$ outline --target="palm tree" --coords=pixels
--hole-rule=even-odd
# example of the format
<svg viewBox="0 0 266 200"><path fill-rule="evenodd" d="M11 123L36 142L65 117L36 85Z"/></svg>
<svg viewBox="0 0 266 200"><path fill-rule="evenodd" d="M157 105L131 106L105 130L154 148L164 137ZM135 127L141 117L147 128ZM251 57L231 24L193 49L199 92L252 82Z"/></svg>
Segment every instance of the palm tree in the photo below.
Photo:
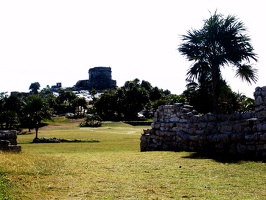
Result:
<svg viewBox="0 0 266 200"><path fill-rule="evenodd" d="M33 84L32 82L29 88L29 90L30 90L32 94L38 94L38 90L40 89L40 85L39 82L34 82Z"/></svg>
<svg viewBox="0 0 266 200"><path fill-rule="evenodd" d="M183 43L178 48L179 52L183 55L190 61L194 61L194 62L187 72L187 80L197 80L201 85L205 82L210 82L212 93L212 100L214 103L214 112L216 112L216 105L218 105L219 94L220 87L219 83L223 80L221 73L221 67L230 66L236 67L236 77L239 77L243 80L251 84L252 82L256 83L258 79L257 70L251 66L251 60L257 61L257 57L250 42L250 37L245 34L246 30L245 25L234 16L230 15L226 17L215 12L209 19L205 20L202 28L198 30L194 30L194 29L187 31L187 35L182 35L182 39Z"/></svg>
<svg viewBox="0 0 266 200"><path fill-rule="evenodd" d="M46 119L51 119L52 114L52 110L49 106L45 99L39 95L30 95L25 99L24 110L25 116L27 116L30 121L30 122L34 127L35 125L35 129L36 135L35 137L37 140L38 136L38 130L40 126L41 120Z"/></svg>

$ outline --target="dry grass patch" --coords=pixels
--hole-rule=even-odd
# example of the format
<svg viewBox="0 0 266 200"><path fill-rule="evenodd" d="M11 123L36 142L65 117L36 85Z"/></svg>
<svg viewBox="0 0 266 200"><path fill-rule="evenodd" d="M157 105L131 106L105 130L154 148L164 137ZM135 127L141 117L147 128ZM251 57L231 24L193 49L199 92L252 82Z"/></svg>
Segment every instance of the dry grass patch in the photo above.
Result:
<svg viewBox="0 0 266 200"><path fill-rule="evenodd" d="M51 185L56 185L60 182L57 175L62 174L62 170L64 169L64 161L60 158L56 156L51 156L43 155L39 156L34 154L25 153L15 154L5 153L1 153L0 156L1 157L0 164L1 167L0 170L4 176L5 180L9 181L9 186L5 192L6 193L11 195L12 199L46 199L53 198L61 193L61 189L56 191L56 193L51 192L47 192L50 188Z"/></svg>
<svg viewBox="0 0 266 200"><path fill-rule="evenodd" d="M19 154L0 154L0 170L12 187L7 190L7 194L14 199L110 199L233 199L266 199L265 185L266 181L266 168L265 163L259 162L244 161L236 163L224 163L205 158L193 158L189 152L139 152L139 140L143 127L132 126L123 124L109 123L100 128L87 128L83 129L70 125L70 128L40 130L40 136L67 138L90 139L98 139L100 143L70 143L48 144L32 144L28 142L32 135L22 135L18 138L22 146L23 152Z"/></svg>

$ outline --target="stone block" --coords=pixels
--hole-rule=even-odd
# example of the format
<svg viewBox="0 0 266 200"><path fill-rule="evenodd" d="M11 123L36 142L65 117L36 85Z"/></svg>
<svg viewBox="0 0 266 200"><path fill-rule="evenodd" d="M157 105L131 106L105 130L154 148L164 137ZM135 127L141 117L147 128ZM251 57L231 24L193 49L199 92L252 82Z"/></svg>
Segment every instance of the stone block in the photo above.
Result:
<svg viewBox="0 0 266 200"><path fill-rule="evenodd" d="M245 140L248 141L254 141L258 139L257 135L253 134L249 135L245 135Z"/></svg>
<svg viewBox="0 0 266 200"><path fill-rule="evenodd" d="M256 117L261 118L262 118L266 117L266 110L261 110L263 111L256 112Z"/></svg>
<svg viewBox="0 0 266 200"><path fill-rule="evenodd" d="M4 148L3 149L7 148L10 144L9 140L0 140L0 148Z"/></svg>
<svg viewBox="0 0 266 200"><path fill-rule="evenodd" d="M264 141L266 144L266 132L264 132L259 135L259 139L260 141Z"/></svg>
<svg viewBox="0 0 266 200"><path fill-rule="evenodd" d="M198 141L199 139L200 138L196 135L190 135L189 139L192 141Z"/></svg>
<svg viewBox="0 0 266 200"><path fill-rule="evenodd" d="M175 116L171 116L170 120L168 121L173 122L177 122L179 119L176 115Z"/></svg>
<svg viewBox="0 0 266 200"><path fill-rule="evenodd" d="M246 152L246 146L242 144L237 144L237 153L241 154L245 154Z"/></svg>
<svg viewBox="0 0 266 200"><path fill-rule="evenodd" d="M21 147L20 146L16 146L17 144L17 131L13 130L0 130L0 150L4 151L8 151L19 152L21 151Z"/></svg>
<svg viewBox="0 0 266 200"><path fill-rule="evenodd" d="M246 148L248 151L255 151L256 150L256 146L254 145L247 145Z"/></svg>

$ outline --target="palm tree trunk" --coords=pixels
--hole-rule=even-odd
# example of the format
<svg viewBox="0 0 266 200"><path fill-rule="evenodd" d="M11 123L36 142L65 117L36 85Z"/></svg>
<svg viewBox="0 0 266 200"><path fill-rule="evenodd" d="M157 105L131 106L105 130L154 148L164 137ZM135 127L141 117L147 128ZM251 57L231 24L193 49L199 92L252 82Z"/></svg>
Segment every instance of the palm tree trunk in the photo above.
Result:
<svg viewBox="0 0 266 200"><path fill-rule="evenodd" d="M213 92L212 96L213 100L212 99L213 103L213 113L217 113L218 112L219 98L218 100L219 96L219 88L220 90L219 85L220 75L219 64L218 66L214 64L212 66L212 91L213 89L212 94Z"/></svg>
<svg viewBox="0 0 266 200"><path fill-rule="evenodd" d="M35 128L36 134L35 138L38 138L38 133L39 125L37 121Z"/></svg>

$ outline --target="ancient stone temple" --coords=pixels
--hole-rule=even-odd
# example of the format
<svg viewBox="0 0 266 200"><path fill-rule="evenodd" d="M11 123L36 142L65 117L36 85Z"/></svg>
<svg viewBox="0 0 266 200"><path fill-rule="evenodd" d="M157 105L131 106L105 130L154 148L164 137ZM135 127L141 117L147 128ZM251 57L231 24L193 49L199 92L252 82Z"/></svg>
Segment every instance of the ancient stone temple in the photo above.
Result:
<svg viewBox="0 0 266 200"><path fill-rule="evenodd" d="M112 80L112 74L111 67L96 67L89 69L89 76L88 87L90 91L93 88L101 91L105 89L109 89L115 87L116 85L116 81L114 80Z"/></svg>
<svg viewBox="0 0 266 200"><path fill-rule="evenodd" d="M116 81L114 80L112 80L112 74L111 67L93 67L95 68L90 68L88 74L89 72L89 80L80 80L76 83L75 87L77 88L91 90L94 88L95 89L98 91L103 91L103 90L112 88L116 87Z"/></svg>

